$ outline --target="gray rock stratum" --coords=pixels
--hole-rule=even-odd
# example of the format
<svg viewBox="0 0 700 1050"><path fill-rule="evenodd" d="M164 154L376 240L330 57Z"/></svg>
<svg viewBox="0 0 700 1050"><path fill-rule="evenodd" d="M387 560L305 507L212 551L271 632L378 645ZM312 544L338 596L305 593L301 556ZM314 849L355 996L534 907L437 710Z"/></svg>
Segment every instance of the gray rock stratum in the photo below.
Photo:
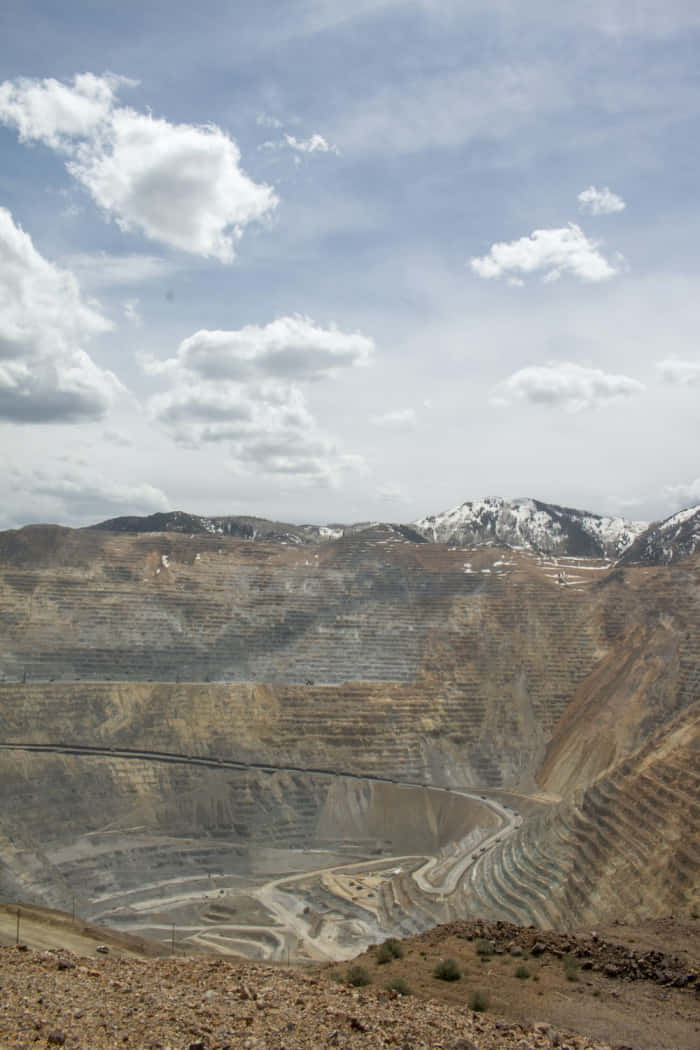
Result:
<svg viewBox="0 0 700 1050"><path fill-rule="evenodd" d="M0 535L0 782L4 804L0 825L0 894L68 908L122 928L252 957L345 958L385 934L417 931L439 920L475 914L557 927L609 919L630 908L639 918L698 907L698 705L700 701L700 554L656 565L429 542L400 527L376 525L314 536L314 541L247 539L206 528L189 532L31 527Z"/></svg>

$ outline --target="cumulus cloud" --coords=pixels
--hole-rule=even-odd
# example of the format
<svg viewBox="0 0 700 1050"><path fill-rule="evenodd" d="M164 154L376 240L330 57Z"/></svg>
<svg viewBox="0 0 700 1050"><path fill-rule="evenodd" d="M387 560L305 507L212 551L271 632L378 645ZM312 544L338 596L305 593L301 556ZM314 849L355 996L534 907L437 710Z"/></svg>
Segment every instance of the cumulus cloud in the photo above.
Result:
<svg viewBox="0 0 700 1050"><path fill-rule="evenodd" d="M520 401L546 406L559 407L571 412L604 406L618 400L640 393L644 388L641 383L627 376L607 373L599 369L584 367L571 362L551 362L544 365L528 367L518 370L497 386L491 399L493 404L504 406Z"/></svg>
<svg viewBox="0 0 700 1050"><path fill-rule="evenodd" d="M43 258L35 248L29 235L15 224L9 211L0 207L0 418L20 423L83 421L101 417L122 387L114 374L98 367L81 345L95 335L111 328L110 322L93 306L84 301L75 277Z"/></svg>
<svg viewBox="0 0 700 1050"><path fill-rule="evenodd" d="M166 494L159 488L147 482L124 483L108 478L88 467L73 466L67 469L53 462L48 468L29 470L12 470L9 474L9 488L12 495L12 502L21 512L18 523L36 520L75 523L94 523L104 518L124 514L167 510L170 505Z"/></svg>
<svg viewBox="0 0 700 1050"><path fill-rule="evenodd" d="M572 223L562 228L540 229L515 241L494 243L484 257L473 257L470 261L471 268L480 278L489 279L504 277L519 280L518 274L528 275L538 272L542 273L544 282L556 281L561 275L567 273L589 282L599 282L613 277L618 271L598 250L598 245L587 237L578 225Z"/></svg>
<svg viewBox="0 0 700 1050"><path fill-rule="evenodd" d="M606 187L600 190L592 185L578 194L578 198L580 210L595 216L611 214L624 210L627 203L618 195Z"/></svg>
<svg viewBox="0 0 700 1050"><path fill-rule="evenodd" d="M672 384L688 386L700 385L700 361L686 361L675 359L666 359L656 364L656 369L663 380Z"/></svg>
<svg viewBox="0 0 700 1050"><path fill-rule="evenodd" d="M108 128L99 138L81 145L68 169L90 192L97 204L114 217L122 230L142 232L148 237L184 251L229 262L233 260L235 244L248 224L261 218L275 207L277 199L272 188L253 182L240 167L240 153L236 144L226 133L216 126L175 125L128 109L118 109L113 114Z"/></svg>
<svg viewBox="0 0 700 1050"><path fill-rule="evenodd" d="M108 74L100 77L87 73L74 76L71 86L50 78L39 81L25 78L0 83L0 121L17 129L21 141L39 141L55 149L70 149L74 140L91 136L110 117L118 87L129 81Z"/></svg>
<svg viewBox="0 0 700 1050"><path fill-rule="evenodd" d="M344 333L336 327L322 328L307 317L295 315L278 318L264 326L248 325L239 330L219 331L201 330L184 340L179 346L176 358L161 362L148 361L145 368L152 373L186 369L208 380L245 380L264 377L274 377L301 380L315 380L329 375L338 368L367 364L374 350L374 340L359 333Z"/></svg>
<svg viewBox="0 0 700 1050"><path fill-rule="evenodd" d="M230 263L235 256L235 246L247 225L264 217L276 207L277 198L271 187L254 182L241 168L239 147L219 126L176 124L115 104L120 78L83 74L68 85L53 80L4 82L0 87L0 121L18 128L21 138L38 140L69 153L68 171L86 188L99 207L125 231L134 231L180 250Z"/></svg>
<svg viewBox="0 0 700 1050"><path fill-rule="evenodd" d="M264 326L251 325L235 331L199 331L181 343L175 357L162 362L144 359L144 367L150 374L168 377L170 388L152 397L149 405L152 416L170 429L178 443L194 448L211 443L227 443L234 468L274 475L294 475L296 480L336 484L341 471L363 465L358 457L341 453L329 437L321 432L307 404L301 384L331 377L338 369L366 364L374 348L373 341L359 333L343 333L334 327L325 329L318 326L309 317L282 317Z"/></svg>
<svg viewBox="0 0 700 1050"><path fill-rule="evenodd" d="M371 417L371 421L374 425L386 428L402 428L415 426L417 422L416 411L412 408L389 411L385 413Z"/></svg>

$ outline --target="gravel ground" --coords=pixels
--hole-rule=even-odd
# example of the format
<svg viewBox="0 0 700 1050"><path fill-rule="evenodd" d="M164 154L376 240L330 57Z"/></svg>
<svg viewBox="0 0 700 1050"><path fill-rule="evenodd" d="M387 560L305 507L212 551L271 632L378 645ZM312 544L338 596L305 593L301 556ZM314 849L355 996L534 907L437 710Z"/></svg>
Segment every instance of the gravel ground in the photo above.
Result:
<svg viewBox="0 0 700 1050"><path fill-rule="evenodd" d="M551 1047L574 1050L609 1050L609 1044L559 1032L547 1023L519 1024L447 1004L368 989L348 988L316 976L285 969L207 959L164 959L142 960L105 955L96 958L80 957L61 949L38 951L19 947L0 948L0 1046L5 1050L63 1046L68 1050L114 1050L118 1047L161 1050L310 1050L322 1047L415 1050L429 1048L448 1050L547 1050Z"/></svg>

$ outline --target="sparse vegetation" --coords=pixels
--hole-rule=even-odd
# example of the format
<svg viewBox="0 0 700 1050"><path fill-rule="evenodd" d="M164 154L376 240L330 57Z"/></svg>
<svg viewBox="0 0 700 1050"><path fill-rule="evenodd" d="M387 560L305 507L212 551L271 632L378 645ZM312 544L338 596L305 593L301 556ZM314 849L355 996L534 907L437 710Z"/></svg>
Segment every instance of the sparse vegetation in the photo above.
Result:
<svg viewBox="0 0 700 1050"><path fill-rule="evenodd" d="M390 962L395 959L400 959L404 957L404 951L403 946L399 940L395 938L387 938L379 947L377 957L377 964L385 964Z"/></svg>
<svg viewBox="0 0 700 1050"><path fill-rule="evenodd" d="M385 985L387 990L397 992L399 995L404 996L413 995L412 991L409 985L405 979L399 976L394 978Z"/></svg>
<svg viewBox="0 0 700 1050"><path fill-rule="evenodd" d="M578 961L574 956L566 954L563 958L563 963L564 971L567 981L578 981L579 963Z"/></svg>
<svg viewBox="0 0 700 1050"><path fill-rule="evenodd" d="M491 940L480 938L476 940L476 951L479 956L485 957L489 957L493 954L495 946Z"/></svg>
<svg viewBox="0 0 700 1050"><path fill-rule="evenodd" d="M476 991L471 994L468 1003L469 1007L472 1011L481 1012L488 1010L490 1000L487 994L481 991Z"/></svg>
<svg viewBox="0 0 700 1050"><path fill-rule="evenodd" d="M531 975L528 967L524 965L521 965L516 968L515 973L516 978L523 980L529 979Z"/></svg>
<svg viewBox="0 0 700 1050"><path fill-rule="evenodd" d="M349 968L346 975L346 983L354 987L361 987L366 986L372 983L372 979L368 971L362 966L356 965Z"/></svg>
<svg viewBox="0 0 700 1050"><path fill-rule="evenodd" d="M433 971L433 976L437 979L445 981L456 981L460 979L462 975L461 970L457 962L452 958L448 958L439 961L436 965Z"/></svg>

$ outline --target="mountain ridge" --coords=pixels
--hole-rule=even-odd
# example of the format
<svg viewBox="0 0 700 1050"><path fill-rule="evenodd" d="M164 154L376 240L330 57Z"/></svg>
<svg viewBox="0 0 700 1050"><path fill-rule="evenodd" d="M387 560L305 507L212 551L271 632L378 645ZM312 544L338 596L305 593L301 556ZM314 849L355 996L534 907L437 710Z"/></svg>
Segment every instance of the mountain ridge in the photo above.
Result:
<svg viewBox="0 0 700 1050"><path fill-rule="evenodd" d="M487 547L502 546L532 551L536 553L578 557L618 558L647 527L647 522L633 522L620 517L606 516L528 498L509 500L499 497L488 497L481 500L467 501L452 509L407 523L384 523L412 542L435 542L453 546ZM145 517L131 516L109 519L90 527L119 532L171 531L191 534L206 533L258 541L315 544L367 529L374 523L320 525L306 524L296 525L250 516L199 516L180 511L153 514Z"/></svg>
<svg viewBox="0 0 700 1050"><path fill-rule="evenodd" d="M526 498L487 497L482 499L466 501L448 510L405 523L377 522L335 523L324 525L281 522L250 515L198 515L178 510L151 514L119 516L89 525L84 529L132 534L169 532L192 536L200 534L267 543L313 546L382 527L413 543L431 543L472 549L503 548L527 551L544 556L590 558L619 562L623 565L642 564L666 564L691 555L700 548L700 504L686 508L651 524ZM38 529L46 526L31 525L24 529ZM18 535L23 529L9 530Z"/></svg>

